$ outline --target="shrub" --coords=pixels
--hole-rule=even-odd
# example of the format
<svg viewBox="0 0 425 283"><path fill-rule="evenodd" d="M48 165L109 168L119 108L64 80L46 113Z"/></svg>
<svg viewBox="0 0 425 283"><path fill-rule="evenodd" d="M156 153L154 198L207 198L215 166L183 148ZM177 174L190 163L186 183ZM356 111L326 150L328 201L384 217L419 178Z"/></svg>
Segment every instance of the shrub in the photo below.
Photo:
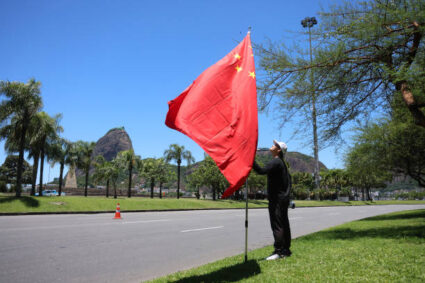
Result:
<svg viewBox="0 0 425 283"><path fill-rule="evenodd" d="M308 198L310 193L307 189L303 188L294 188L292 192L293 194L293 198L299 200L304 200Z"/></svg>

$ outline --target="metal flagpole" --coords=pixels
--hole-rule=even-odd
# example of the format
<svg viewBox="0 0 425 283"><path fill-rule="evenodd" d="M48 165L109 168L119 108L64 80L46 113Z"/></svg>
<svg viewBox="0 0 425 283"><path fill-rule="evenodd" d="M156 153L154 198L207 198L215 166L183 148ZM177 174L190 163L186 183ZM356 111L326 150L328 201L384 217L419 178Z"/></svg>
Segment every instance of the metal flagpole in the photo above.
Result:
<svg viewBox="0 0 425 283"><path fill-rule="evenodd" d="M248 180L246 180L245 189L246 208L245 213L246 218L245 221L245 258L244 262L246 263L248 260L247 254L248 250Z"/></svg>
<svg viewBox="0 0 425 283"><path fill-rule="evenodd" d="M245 217L246 215L245 222L245 253L244 262L246 263L248 260L248 255L247 257L248 249L248 178L246 179L245 188L245 198L246 202ZM248 27L248 34L252 33L251 32L251 27Z"/></svg>

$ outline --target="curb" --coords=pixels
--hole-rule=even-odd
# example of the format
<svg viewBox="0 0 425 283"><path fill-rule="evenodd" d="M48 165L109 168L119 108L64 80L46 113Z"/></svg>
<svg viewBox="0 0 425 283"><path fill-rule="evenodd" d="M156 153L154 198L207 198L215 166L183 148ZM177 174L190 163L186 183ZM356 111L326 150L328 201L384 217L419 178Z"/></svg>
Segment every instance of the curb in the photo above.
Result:
<svg viewBox="0 0 425 283"><path fill-rule="evenodd" d="M65 214L63 215L70 214L98 214L115 213L115 210L110 210L106 211L72 211L50 212L30 212L12 213L0 213L0 216L15 216L36 215L58 215ZM241 210L245 210L245 208L201 208L197 209L173 209L141 210L121 210L122 213L130 213L153 212L165 212L186 211L197 211L220 210L235 210L239 209ZM305 208L328 207L351 207L355 206L359 207L364 206L373 206L373 205L377 206L394 205L392 204L373 204L371 205L355 205L333 206L309 206L295 207L298 208ZM255 207L250 209L266 209L269 207ZM396 204L399 205L412 205L410 204Z"/></svg>
<svg viewBox="0 0 425 283"><path fill-rule="evenodd" d="M111 213L115 213L115 210L111 210L109 211L74 211L52 212L33 212L11 213L0 213L0 216L15 216L36 215L49 215L72 214L94 214ZM151 212L164 212L187 211L195 211L218 210L234 210L239 209L243 210L246 208L201 208L197 209L168 209L146 210L131 210L127 211L125 210L121 210L121 213L130 213ZM251 209L267 209L267 207L256 207L254 208L248 208Z"/></svg>

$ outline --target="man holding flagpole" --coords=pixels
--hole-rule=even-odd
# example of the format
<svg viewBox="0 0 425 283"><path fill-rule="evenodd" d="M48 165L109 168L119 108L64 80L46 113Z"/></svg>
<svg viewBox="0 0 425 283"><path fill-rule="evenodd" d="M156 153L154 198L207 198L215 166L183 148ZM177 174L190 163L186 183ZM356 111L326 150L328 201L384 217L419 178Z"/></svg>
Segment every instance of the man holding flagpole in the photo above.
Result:
<svg viewBox="0 0 425 283"><path fill-rule="evenodd" d="M288 213L290 198L291 181L287 166L284 161L284 157L287 150L286 143L273 140L273 146L269 149L273 156L273 158L263 169L254 161L253 169L259 174L267 174L267 192L269 203L269 207L268 205L271 226L274 238L274 247L275 249L271 256L265 258L268 260L273 260L285 257L289 257L291 254L290 248L291 242L291 237Z"/></svg>

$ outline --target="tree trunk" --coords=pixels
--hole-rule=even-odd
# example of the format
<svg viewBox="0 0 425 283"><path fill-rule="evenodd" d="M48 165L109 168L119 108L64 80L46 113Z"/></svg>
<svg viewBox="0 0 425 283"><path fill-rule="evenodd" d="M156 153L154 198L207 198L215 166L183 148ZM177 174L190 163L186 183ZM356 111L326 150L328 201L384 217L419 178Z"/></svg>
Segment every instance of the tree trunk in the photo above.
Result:
<svg viewBox="0 0 425 283"><path fill-rule="evenodd" d="M370 193L370 187L367 187L366 190L367 195L365 196L367 196L367 200L370 201L372 200Z"/></svg>
<svg viewBox="0 0 425 283"><path fill-rule="evenodd" d="M162 182L160 182L159 185L160 191L159 198L162 199Z"/></svg>
<svg viewBox="0 0 425 283"><path fill-rule="evenodd" d="M154 188L154 179L151 179L151 198L153 198L154 192L153 194Z"/></svg>
<svg viewBox="0 0 425 283"><path fill-rule="evenodd" d="M181 160L178 160L178 166L177 168L178 172L177 176L178 174L178 178L177 191L177 199L179 199L180 189L180 168Z"/></svg>
<svg viewBox="0 0 425 283"><path fill-rule="evenodd" d="M86 198L88 194L87 193L89 173L89 167L84 171L86 171L85 174L86 172L85 177L85 188L84 195Z"/></svg>
<svg viewBox="0 0 425 283"><path fill-rule="evenodd" d="M16 191L16 197L20 197L21 195L22 174L23 164L24 158L24 154L25 140L28 124L27 120L29 120L29 118L24 118L23 126L22 129L20 142L19 149L18 166L17 170ZM23 114L26 115L23 117L28 117L27 113Z"/></svg>
<svg viewBox="0 0 425 283"><path fill-rule="evenodd" d="M109 195L109 184L110 180L108 179L106 183L106 196L108 199Z"/></svg>
<svg viewBox="0 0 425 283"><path fill-rule="evenodd" d="M113 181L114 193L114 199L117 199L117 192L116 187L116 183L117 182Z"/></svg>
<svg viewBox="0 0 425 283"><path fill-rule="evenodd" d="M213 197L214 202L216 199L216 191L215 187L212 187Z"/></svg>
<svg viewBox="0 0 425 283"><path fill-rule="evenodd" d="M43 186L43 180L44 162L44 155L45 157L44 148L44 144L43 142L43 147L41 148L40 169L40 173L39 190L39 194L40 198L42 196Z"/></svg>
<svg viewBox="0 0 425 283"><path fill-rule="evenodd" d="M64 162L62 162L64 161L60 162L60 169L59 184L59 196L61 196L62 191L63 175L64 166Z"/></svg>
<svg viewBox="0 0 425 283"><path fill-rule="evenodd" d="M128 197L131 198L131 193L132 177L132 168L133 170L132 162L130 162L129 171L129 177L128 192Z"/></svg>
<svg viewBox="0 0 425 283"><path fill-rule="evenodd" d="M35 195L36 185L37 173L38 169L39 153L36 153L34 156L33 170L32 175L32 181L31 196L33 196Z"/></svg>
<svg viewBox="0 0 425 283"><path fill-rule="evenodd" d="M362 201L365 201L365 189L366 188L362 187Z"/></svg>
<svg viewBox="0 0 425 283"><path fill-rule="evenodd" d="M415 99L407 83L408 82L403 82L397 85L397 86L401 92L404 101L407 107L414 119L416 124L425 128L425 115L421 110L420 108L425 106L424 105L420 105Z"/></svg>

